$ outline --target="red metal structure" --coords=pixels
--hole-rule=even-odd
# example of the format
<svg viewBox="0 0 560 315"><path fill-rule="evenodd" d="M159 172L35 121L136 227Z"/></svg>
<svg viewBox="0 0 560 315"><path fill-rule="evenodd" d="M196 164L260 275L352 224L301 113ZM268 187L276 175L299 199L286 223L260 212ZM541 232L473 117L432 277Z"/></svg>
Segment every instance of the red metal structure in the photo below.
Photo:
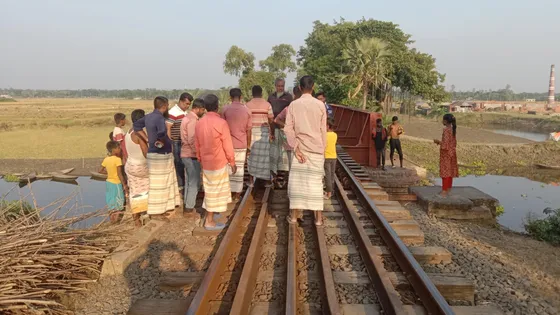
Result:
<svg viewBox="0 0 560 315"><path fill-rule="evenodd" d="M331 105L334 111L335 131L338 136L338 144L342 146L345 150L357 162L364 166L376 166L376 153L374 143L372 137L372 131L376 124L376 119L382 117L381 113L370 112L355 108L339 105Z"/></svg>

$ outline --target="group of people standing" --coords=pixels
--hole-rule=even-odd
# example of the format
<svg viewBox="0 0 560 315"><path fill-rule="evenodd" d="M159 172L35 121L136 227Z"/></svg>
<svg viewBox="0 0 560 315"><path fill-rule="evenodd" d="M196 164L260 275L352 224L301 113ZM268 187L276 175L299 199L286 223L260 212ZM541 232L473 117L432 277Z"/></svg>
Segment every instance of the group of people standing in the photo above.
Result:
<svg viewBox="0 0 560 315"><path fill-rule="evenodd" d="M252 88L252 99L243 105L241 89L235 88L230 90L231 103L225 106L219 114L219 98L211 94L195 100L188 92L181 95L177 104L170 109L168 99L161 96L154 98L154 111L146 115L142 109L131 112L133 126L127 133L121 129L126 123L126 115L119 113L115 115L115 127L106 146L110 156L105 159L100 172L108 173L106 199L110 210L122 210L125 197L129 197L133 214L139 226L139 212L147 211L152 219L167 220L166 213L181 205L180 191L184 190L183 215L188 216L195 212L196 199L202 182L204 193L203 207L205 211L204 227L209 230L222 229L223 225L214 221L214 213L226 212L228 203L238 201L244 185L245 162L247 161L251 187L258 180L263 180L266 187L284 186L289 172L288 191L290 198L290 210L323 210L323 198L332 194L332 183L327 184L327 193L323 194L323 178L327 168L330 181L334 182L334 166L326 167L325 158L327 143L327 129L331 130L329 157L336 159L336 135L332 130L332 121L327 122L331 108L324 100L324 93L313 96L314 82L312 76L303 76L291 95L285 91L285 80L277 79L275 83L276 91L265 101L262 88L257 85ZM295 222L296 215L292 214L287 221ZM316 224L323 224L318 215Z"/></svg>

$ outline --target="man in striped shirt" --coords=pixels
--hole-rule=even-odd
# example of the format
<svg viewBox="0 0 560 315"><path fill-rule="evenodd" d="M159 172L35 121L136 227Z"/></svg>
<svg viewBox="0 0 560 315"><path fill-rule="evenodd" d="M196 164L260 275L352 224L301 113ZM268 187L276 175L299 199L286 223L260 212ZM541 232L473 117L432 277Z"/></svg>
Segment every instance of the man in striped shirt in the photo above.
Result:
<svg viewBox="0 0 560 315"><path fill-rule="evenodd" d="M188 110L193 100L193 96L188 93L182 93L177 104L168 111L168 116L166 120L167 132L169 137L173 143L173 147L174 163L177 176L177 182L180 190L183 190L185 179L185 167L180 156L181 152L181 141L180 128L182 119L186 116Z"/></svg>

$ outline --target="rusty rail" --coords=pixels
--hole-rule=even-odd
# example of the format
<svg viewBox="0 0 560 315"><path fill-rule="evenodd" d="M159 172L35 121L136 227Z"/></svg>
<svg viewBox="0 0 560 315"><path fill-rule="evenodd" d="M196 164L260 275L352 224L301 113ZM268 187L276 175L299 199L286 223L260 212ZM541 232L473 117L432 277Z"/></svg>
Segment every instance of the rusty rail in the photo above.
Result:
<svg viewBox="0 0 560 315"><path fill-rule="evenodd" d="M222 274L227 267L228 259L232 252L236 247L234 245L240 234L242 226L242 219L247 214L248 210L255 202L252 195L253 188L249 187L246 191L231 222L209 267L187 311L186 315L205 315L209 313L210 309L210 298L216 291L220 283Z"/></svg>
<svg viewBox="0 0 560 315"><path fill-rule="evenodd" d="M364 207L370 219L371 219L383 240L387 245L391 253L411 284L414 290L421 300L428 313L436 315L443 314L450 315L455 313L451 308L410 252L384 217L349 168L339 156L338 163L348 177L348 179L353 191ZM386 291L386 296L380 296L380 301L385 312L390 312L397 315L398 305L392 296L390 289L387 289L386 283L382 278L374 282L375 288L378 293ZM368 250L369 253L363 253L367 256L371 256L372 250ZM383 275L377 275L377 277L383 277ZM337 186L341 183L337 181ZM369 268L367 272L371 274ZM349 221L352 224L353 219ZM362 256L365 262L367 260Z"/></svg>
<svg viewBox="0 0 560 315"><path fill-rule="evenodd" d="M322 304L323 314L328 315L338 315L342 314L335 288L333 276L330 264L329 254L327 248L324 230L323 226L315 226L315 230L314 228L317 243L319 248L320 263L319 264L319 270L322 276L320 278L322 289L322 298L324 302Z"/></svg>
<svg viewBox="0 0 560 315"><path fill-rule="evenodd" d="M259 264L262 251L262 245L264 241L269 218L268 209L268 201L271 188L266 188L265 193L262 199L262 204L256 226L247 255L239 282L230 312L230 314L237 314L241 315L248 314L250 309L259 269Z"/></svg>
<svg viewBox="0 0 560 315"><path fill-rule="evenodd" d="M286 291L286 295L285 314L288 315L298 314L298 296L297 273L297 257L298 241L297 224L289 224L288 245L287 273Z"/></svg>

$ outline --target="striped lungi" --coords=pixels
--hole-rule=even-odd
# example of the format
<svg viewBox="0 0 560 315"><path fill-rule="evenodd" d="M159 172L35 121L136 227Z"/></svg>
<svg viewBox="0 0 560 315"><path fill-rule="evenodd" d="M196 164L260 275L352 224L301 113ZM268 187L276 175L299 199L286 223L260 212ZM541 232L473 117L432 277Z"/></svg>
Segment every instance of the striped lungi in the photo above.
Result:
<svg viewBox="0 0 560 315"><path fill-rule="evenodd" d="M169 210L172 210L181 203L177 182L173 154L169 153L169 154L147 153L147 159L149 175L149 180L148 213L150 215L157 215L162 214Z"/></svg>
<svg viewBox="0 0 560 315"><path fill-rule="evenodd" d="M270 155L269 126L256 126L252 128L252 138L251 151L247 162L248 164L248 171L250 175L263 180L270 180L270 164L271 160Z"/></svg>
<svg viewBox="0 0 560 315"><path fill-rule="evenodd" d="M270 168L272 172L276 174L280 171L289 171L289 161L287 152L285 149L285 135L283 129L275 129L275 140L271 143L270 156L271 164Z"/></svg>
<svg viewBox="0 0 560 315"><path fill-rule="evenodd" d="M292 157L292 165L289 174L288 189L288 193L290 204L290 209L323 211L323 188L324 166L324 154L319 154L304 152L306 159L305 163L299 163L294 153Z"/></svg>
<svg viewBox="0 0 560 315"><path fill-rule="evenodd" d="M231 194L228 171L228 166L226 166L219 170L203 170L204 201L202 207L210 212L225 212L227 209L227 204L232 202Z"/></svg>
<svg viewBox="0 0 560 315"><path fill-rule="evenodd" d="M231 192L239 193L243 190L244 176L244 167L246 156L246 149L234 149L235 157L235 161L237 168L236 174L232 174L230 165L228 165L228 170Z"/></svg>

